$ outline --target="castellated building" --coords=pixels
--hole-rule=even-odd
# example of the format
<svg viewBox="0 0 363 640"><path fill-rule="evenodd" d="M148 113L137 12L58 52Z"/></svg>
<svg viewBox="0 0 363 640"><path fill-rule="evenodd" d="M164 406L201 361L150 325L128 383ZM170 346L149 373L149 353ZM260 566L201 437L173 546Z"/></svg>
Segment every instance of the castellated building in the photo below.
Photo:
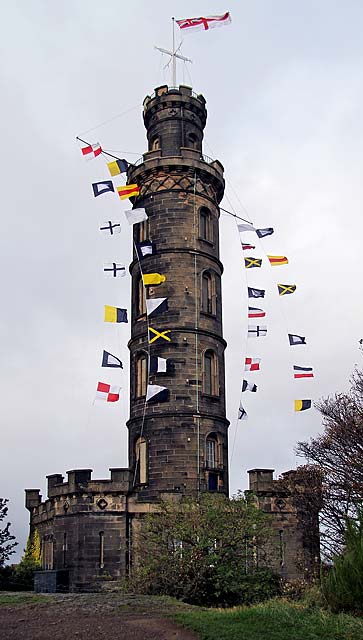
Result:
<svg viewBox="0 0 363 640"><path fill-rule="evenodd" d="M134 207L146 209L148 220L133 226L134 245L150 239L155 251L139 260L135 251L130 268L132 279L130 359L130 415L127 425L129 432L129 467L110 469L110 479L93 480L91 468L67 471L67 481L60 473L48 476L48 496L43 502L39 489L26 489L26 506L30 513L30 531L37 529L41 538L43 571L36 574L36 589L44 591L92 589L104 575L116 579L130 574L133 557L133 536L145 513L157 510L158 501L166 496L197 496L205 491L228 495L228 423L225 410L225 374L224 353L226 346L222 333L222 303L221 280L223 269L219 254L219 205L224 193L223 165L203 155L202 142L207 115L205 99L187 87L171 88L162 86L145 98L143 114L149 149L137 163L129 166L127 182L139 184L140 196L133 200ZM304 529L306 521L295 502L294 472L289 472L289 482L282 487L272 477L272 470L256 470L250 471L250 489L254 491L259 507L272 515L277 553L271 567L289 579L303 577L314 568L319 553L318 512L311 514L309 525L313 534L307 541ZM168 401L145 403L148 383L166 387L169 391ZM146 315L146 299L167 298L168 310L154 318ZM163 273L167 279L161 285L144 287L140 265L144 273ZM148 371L149 351L151 355L167 359L166 371L154 374Z"/></svg>

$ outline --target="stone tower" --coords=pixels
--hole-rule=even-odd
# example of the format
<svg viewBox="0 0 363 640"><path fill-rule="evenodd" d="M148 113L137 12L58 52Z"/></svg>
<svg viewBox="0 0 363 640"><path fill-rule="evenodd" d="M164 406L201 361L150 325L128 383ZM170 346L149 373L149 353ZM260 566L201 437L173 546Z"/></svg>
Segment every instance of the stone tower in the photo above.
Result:
<svg viewBox="0 0 363 640"><path fill-rule="evenodd" d="M156 499L160 492L168 491L194 495L201 491L218 491L228 494L228 422L225 415L224 341L222 335L221 263L219 259L219 205L224 193L223 166L204 156L202 149L203 132L207 115L204 97L183 86L178 89L162 86L144 100L144 123L147 131L148 149L141 161L129 169L128 182L138 184L141 192L134 206L146 209L148 220L134 226L134 243L151 239L155 252L138 260L136 251L130 269L132 277L132 301L130 353L131 388L129 430L129 461L133 473L132 486L141 500ZM145 403L147 382L169 388L168 402ZM148 299L167 298L168 310L154 318L146 316L145 295ZM153 375L148 372L148 354L168 359L167 371ZM166 282L156 286L143 287L141 274L156 273L166 275ZM152 330L159 332L170 331L163 337L158 337Z"/></svg>

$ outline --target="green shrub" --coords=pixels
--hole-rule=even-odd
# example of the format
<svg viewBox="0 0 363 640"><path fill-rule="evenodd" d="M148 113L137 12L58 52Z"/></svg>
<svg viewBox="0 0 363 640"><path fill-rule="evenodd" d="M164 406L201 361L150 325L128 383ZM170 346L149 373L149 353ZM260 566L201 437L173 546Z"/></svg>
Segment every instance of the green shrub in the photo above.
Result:
<svg viewBox="0 0 363 640"><path fill-rule="evenodd" d="M322 578L322 591L327 603L334 612L347 611L358 613L363 613L363 511L359 510L357 520L348 519L345 537L345 549L342 555L336 557L333 562L333 565Z"/></svg>

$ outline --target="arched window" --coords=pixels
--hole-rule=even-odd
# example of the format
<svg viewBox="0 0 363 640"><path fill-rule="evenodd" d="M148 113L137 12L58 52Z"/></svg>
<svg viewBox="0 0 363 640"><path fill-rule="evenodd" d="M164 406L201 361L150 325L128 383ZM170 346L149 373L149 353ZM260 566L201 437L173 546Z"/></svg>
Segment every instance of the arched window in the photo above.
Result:
<svg viewBox="0 0 363 640"><path fill-rule="evenodd" d="M193 149L198 149L199 142L198 137L196 134L191 132L192 133L188 133L187 138L188 143L188 147L195 148Z"/></svg>
<svg viewBox="0 0 363 640"><path fill-rule="evenodd" d="M202 297L202 310L204 313L213 314L214 311L213 306L213 281L211 273L208 271L204 271L202 274L202 283L201 287Z"/></svg>
<svg viewBox="0 0 363 640"><path fill-rule="evenodd" d="M135 362L135 397L138 398L146 396L147 382L147 354L143 352L138 354L137 354Z"/></svg>
<svg viewBox="0 0 363 640"><path fill-rule="evenodd" d="M209 434L206 440L206 463L208 468L213 469L217 468L219 463L218 456L218 440L217 435L212 433L213 434Z"/></svg>
<svg viewBox="0 0 363 640"><path fill-rule="evenodd" d="M142 276L140 275L137 281L136 300L136 314L137 316L141 316L146 314L146 301L145 290L143 282Z"/></svg>
<svg viewBox="0 0 363 640"><path fill-rule="evenodd" d="M135 443L135 456L136 472L137 484L145 484L147 481L147 445L145 437L139 437Z"/></svg>
<svg viewBox="0 0 363 640"><path fill-rule="evenodd" d="M211 211L206 207L201 207L199 211L199 238L209 242L213 242L213 231Z"/></svg>
<svg viewBox="0 0 363 640"><path fill-rule="evenodd" d="M205 394L210 395L219 396L218 364L217 356L213 350L210 349L204 352L203 381L203 390Z"/></svg>
<svg viewBox="0 0 363 640"><path fill-rule="evenodd" d="M160 149L160 140L158 136L154 136L151 141L150 148L151 152L152 151Z"/></svg>

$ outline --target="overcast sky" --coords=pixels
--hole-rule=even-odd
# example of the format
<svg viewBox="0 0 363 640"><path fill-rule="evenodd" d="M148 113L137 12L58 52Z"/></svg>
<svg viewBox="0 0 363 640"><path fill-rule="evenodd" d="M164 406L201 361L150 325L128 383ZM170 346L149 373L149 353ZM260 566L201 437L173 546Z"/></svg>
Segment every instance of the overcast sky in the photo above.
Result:
<svg viewBox="0 0 363 640"><path fill-rule="evenodd" d="M226 340L227 403L230 426L231 492L247 486L246 470L257 466L275 468L276 474L296 466L294 444L319 432L321 416L314 410L294 415L293 399L317 398L348 389L349 374L360 359L357 342L362 336L362 102L363 5L360 1L258 0L251 2L137 2L74 0L56 3L45 0L15 0L3 4L0 39L2 222L0 258L2 279L1 343L2 347L1 389L2 393L0 495L10 498L9 515L22 552L27 536L28 515L24 507L24 488L40 488L45 496L45 475L85 467L94 469L94 477L108 477L108 467L127 466L128 352L129 325L118 326L103 324L103 304L130 308L130 282L128 277L116 283L102 278L103 261L131 262L131 233L122 211L129 207L112 194L93 199L91 183L108 177L103 158L85 163L74 137L79 135L134 162L147 148L142 118L142 101L157 86L171 80L165 59L152 46L171 47L171 15L181 18L232 12L231 26L187 35L181 50L194 63L178 70L178 83L190 84L207 99L208 118L204 147L205 154L219 159L225 167L226 193L222 206L252 220L259 227L274 227L275 233L262 241L254 255L281 254L289 257L289 265L272 269L267 265L248 273L249 285L267 289L263 306L267 312L268 337L246 342L246 279L235 221L225 214L221 218L221 258L224 263L223 292L224 336ZM259 386L257 394L243 393L249 421L236 422L245 355L262 357L262 371L248 378ZM97 381L103 380L122 384L122 402L92 407ZM111 217L122 219L122 235L107 242L98 233L98 222ZM104 347L124 361L124 372L103 372L99 365ZM292 380L292 364L315 367L315 380ZM297 284L296 294L282 298L277 296L276 282ZM287 332L306 336L307 346L288 347Z"/></svg>

